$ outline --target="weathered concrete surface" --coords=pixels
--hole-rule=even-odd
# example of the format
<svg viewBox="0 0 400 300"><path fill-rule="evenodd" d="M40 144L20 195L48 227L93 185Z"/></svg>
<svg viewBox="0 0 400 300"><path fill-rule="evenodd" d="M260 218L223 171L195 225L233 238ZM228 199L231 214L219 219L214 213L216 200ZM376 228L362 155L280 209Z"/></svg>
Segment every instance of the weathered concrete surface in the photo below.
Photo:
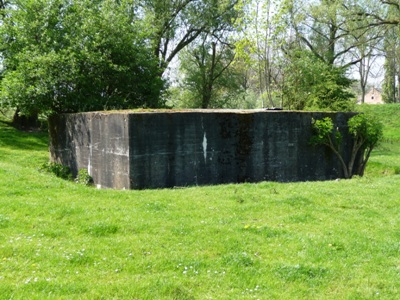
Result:
<svg viewBox="0 0 400 300"><path fill-rule="evenodd" d="M351 142L348 135L346 124L352 113L324 113L256 110L245 111L233 110L188 110L186 111L98 112L75 114L68 114L51 118L49 124L51 140L50 146L51 160L70 166L75 175L80 168L88 169L96 184L102 187L134 189L244 182L273 181L295 181L324 180L343 177L341 166L332 152L324 147L314 147L310 145L312 119L320 119L329 115L344 136L342 154L346 161L349 157Z"/></svg>
<svg viewBox="0 0 400 300"><path fill-rule="evenodd" d="M90 113L86 114L74 114L62 115L56 118L51 118L49 123L50 137L50 150L51 160L70 167L75 176L80 169L87 169L89 173L93 178L95 183L100 186L119 189L130 188L129 141L129 133L128 131L129 119L128 115L122 114L111 114Z"/></svg>

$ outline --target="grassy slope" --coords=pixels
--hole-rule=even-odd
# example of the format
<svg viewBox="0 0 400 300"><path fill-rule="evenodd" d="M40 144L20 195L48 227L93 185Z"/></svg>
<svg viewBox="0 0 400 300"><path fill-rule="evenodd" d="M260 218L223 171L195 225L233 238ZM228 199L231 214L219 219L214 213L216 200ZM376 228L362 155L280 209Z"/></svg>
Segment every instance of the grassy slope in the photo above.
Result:
<svg viewBox="0 0 400 300"><path fill-rule="evenodd" d="M370 113L374 114L383 121L384 127L384 141L375 151L368 167L369 173L373 175L388 174L392 174L396 171L398 174L400 170L400 104L386 104L384 105L364 105L359 107L359 110L366 113Z"/></svg>
<svg viewBox="0 0 400 300"><path fill-rule="evenodd" d="M282 299L395 299L400 293L400 175L394 175L394 167L400 166L399 135L400 106L382 106L377 109L392 123L386 122L385 133L390 141L382 145L375 153L366 177L349 180L281 184L268 182L249 184L139 191L98 190L77 185L38 171L38 167L48 159L46 135L19 132L0 122L0 299Z"/></svg>

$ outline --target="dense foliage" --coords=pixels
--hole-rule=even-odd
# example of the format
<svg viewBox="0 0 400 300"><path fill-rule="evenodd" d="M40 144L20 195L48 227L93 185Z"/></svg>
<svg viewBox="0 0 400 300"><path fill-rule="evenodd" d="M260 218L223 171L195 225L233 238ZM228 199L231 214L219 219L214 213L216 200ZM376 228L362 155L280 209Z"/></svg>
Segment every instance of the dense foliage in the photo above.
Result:
<svg viewBox="0 0 400 300"><path fill-rule="evenodd" d="M383 125L377 118L370 114L358 114L348 120L348 128L349 132L352 137L352 152L349 160L345 161L341 154L340 145L341 147L342 136L338 129L335 129L334 122L330 117L326 117L320 120L315 120L313 124L313 135L310 142L315 145L323 145L331 149L339 160L342 166L345 178L350 178L355 175L363 176L368 161L372 151L381 141L383 137ZM354 167L357 159L357 168Z"/></svg>
<svg viewBox="0 0 400 300"><path fill-rule="evenodd" d="M316 1L296 0L267 1L255 0L95 0L9 0L0 2L0 42L1 62L0 107L10 107L21 114L55 113L140 107L233 107L237 108L282 107L286 109L339 110L354 110L355 97L353 77L358 76L361 99L365 96L369 78L382 73L377 67L385 60L384 100L388 102L398 102L400 88L399 47L400 1L378 1L320 0Z"/></svg>
<svg viewBox="0 0 400 300"><path fill-rule="evenodd" d="M359 156L359 166L357 170L356 169L356 174L361 176L363 175L368 161L372 151L381 141L383 136L383 125L377 118L372 115L366 114L360 114L353 117L348 121L349 131L352 136L354 140L353 149L353 153L357 153ZM352 170L353 165L349 165L349 170Z"/></svg>
<svg viewBox="0 0 400 300"><path fill-rule="evenodd" d="M349 89L353 80L346 78L345 69L330 65L317 58L312 52L298 50L292 51L287 55L289 59L284 68L284 80L282 84L282 94L284 106L290 109L302 110L306 109L340 111L349 111L353 110L355 102L355 96Z"/></svg>
<svg viewBox="0 0 400 300"><path fill-rule="evenodd" d="M156 107L160 105L159 94L163 83L159 78L157 64L142 34L143 29L136 23L134 14L127 9L133 4L128 1L93 1L85 0L74 2L63 0L50 1L42 0L24 0L8 8L1 27L4 72L0 88L0 100L2 104L19 108L22 113L47 112L70 112L137 107Z"/></svg>

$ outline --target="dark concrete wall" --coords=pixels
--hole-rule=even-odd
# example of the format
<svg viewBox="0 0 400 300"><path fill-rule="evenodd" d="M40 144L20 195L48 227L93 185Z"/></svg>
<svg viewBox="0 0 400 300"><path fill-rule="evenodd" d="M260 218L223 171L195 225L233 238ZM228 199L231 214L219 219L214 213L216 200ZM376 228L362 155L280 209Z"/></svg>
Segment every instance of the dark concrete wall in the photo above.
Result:
<svg viewBox="0 0 400 300"><path fill-rule="evenodd" d="M348 119L354 115L350 113L321 113L277 111L190 110L192 111L134 112L101 113L99 112L64 115L50 119L50 130L51 138L50 151L52 160L70 166L75 175L80 168L86 168L93 177L96 184L102 187L136 189L243 182L274 181L297 181L334 179L343 176L341 167L337 159L331 151L323 147L315 147L310 145L312 119L320 119L326 116L330 116L344 136L342 150L345 161L349 158L351 145L346 126Z"/></svg>
<svg viewBox="0 0 400 300"><path fill-rule="evenodd" d="M51 160L70 167L75 176L80 169L87 169L96 184L100 186L121 189L130 189L130 183L129 177L130 173L129 152L129 134L128 130L129 116L124 114L86 113L84 114L68 114L50 118L49 120L50 142L50 150Z"/></svg>

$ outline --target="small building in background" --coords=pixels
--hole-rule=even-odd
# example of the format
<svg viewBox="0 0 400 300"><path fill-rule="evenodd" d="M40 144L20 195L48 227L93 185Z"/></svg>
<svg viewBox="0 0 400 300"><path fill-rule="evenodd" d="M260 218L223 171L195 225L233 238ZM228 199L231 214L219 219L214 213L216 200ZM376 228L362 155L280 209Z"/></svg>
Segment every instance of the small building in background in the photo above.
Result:
<svg viewBox="0 0 400 300"><path fill-rule="evenodd" d="M374 87L367 92L365 96L364 103L369 104L384 104L384 102L382 99L382 94L381 90ZM361 103L361 101L358 102Z"/></svg>

